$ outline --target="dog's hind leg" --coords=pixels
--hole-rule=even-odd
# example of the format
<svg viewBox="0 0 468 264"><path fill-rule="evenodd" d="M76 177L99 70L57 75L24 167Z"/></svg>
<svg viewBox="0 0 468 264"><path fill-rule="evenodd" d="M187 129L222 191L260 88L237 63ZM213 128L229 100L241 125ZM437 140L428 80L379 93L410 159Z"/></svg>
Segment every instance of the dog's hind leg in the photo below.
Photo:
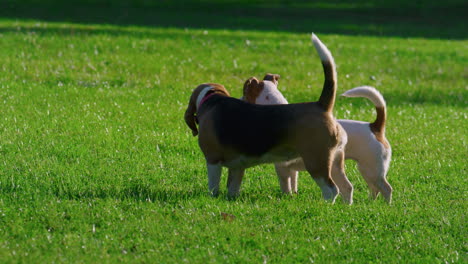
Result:
<svg viewBox="0 0 468 264"><path fill-rule="evenodd" d="M219 164L211 164L207 162L208 178L208 186L210 194L215 197L218 196L219 192L219 187L222 169L222 166Z"/></svg>
<svg viewBox="0 0 468 264"><path fill-rule="evenodd" d="M283 193L289 194L294 190L292 186L293 184L293 177L297 175L297 172L288 168L288 167L280 163L276 163L275 165L275 169L277 174L280 185L280 187ZM294 182L295 192L297 192L297 189L296 182Z"/></svg>
<svg viewBox="0 0 468 264"><path fill-rule="evenodd" d="M377 183L376 184L380 192L384 198L385 198L386 202L390 204L392 199L392 193L393 189L386 179L384 175L386 174L382 173L378 176L377 181Z"/></svg>
<svg viewBox="0 0 468 264"><path fill-rule="evenodd" d="M386 179L384 169L379 166L369 166L365 164L358 162L358 168L368 185L371 190L371 196L375 200L380 192L384 198L388 202L386 203L391 203L393 189Z"/></svg>
<svg viewBox="0 0 468 264"><path fill-rule="evenodd" d="M305 166L307 170L317 184L318 184L322 191L323 198L328 201L334 203L335 199L339 192L339 188L335 184L331 178L331 165L332 161L331 156L331 152L323 156L311 155L301 155L304 161Z"/></svg>
<svg viewBox="0 0 468 264"><path fill-rule="evenodd" d="M229 170L228 177L227 185L228 191L228 196L229 198L233 198L239 195L241 185L245 170L243 168L241 169L234 169L230 168Z"/></svg>
<svg viewBox="0 0 468 264"><path fill-rule="evenodd" d="M344 168L344 153L343 151L339 151L335 154L335 158L333 162L332 171L332 178L338 187L341 194L344 202L351 205L353 202L353 186L346 176Z"/></svg>
<svg viewBox="0 0 468 264"><path fill-rule="evenodd" d="M370 198L372 199L376 199L379 193L379 189L378 188L375 184L376 182L377 170L368 165L363 162L357 161L357 166L362 176L366 182L369 188L370 192Z"/></svg>

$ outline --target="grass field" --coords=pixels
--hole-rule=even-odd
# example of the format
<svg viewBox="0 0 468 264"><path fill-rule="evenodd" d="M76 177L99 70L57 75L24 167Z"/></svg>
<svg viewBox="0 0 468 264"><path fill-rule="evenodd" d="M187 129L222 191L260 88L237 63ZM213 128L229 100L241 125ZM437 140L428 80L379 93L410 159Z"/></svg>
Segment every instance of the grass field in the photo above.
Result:
<svg viewBox="0 0 468 264"><path fill-rule="evenodd" d="M335 5L319 2L310 5L276 1L266 8L264 1L246 2L239 6L230 1L203 1L204 7L211 6L213 10L183 8L181 0L164 7L137 0L130 8L121 1L71 1L70 6L60 6L59 1L29 1L2 3L0 16L0 263L113 263L117 262L156 263L467 263L467 153L468 43L459 1L446 1L442 7L435 0L422 9L409 4L405 10L396 7L404 1L391 4L381 1L362 2L365 10L352 5ZM387 205L380 196L375 202L368 198L367 186L351 161L346 163L348 176L355 187L354 205L348 206L338 200L333 206L323 201L320 190L306 173L300 174L298 195L282 196L272 164L247 169L240 198L227 200L224 173L220 198L208 196L205 163L197 142L182 119L192 89L202 82L224 83L234 97L240 97L243 81L253 75L260 77L267 72L281 74L280 89L290 102L316 101L321 91L323 76L320 61L309 39L313 30L332 52L338 66L339 94L358 85L372 85L382 92L388 103L387 135L393 148L393 159L388 177L394 189L393 204ZM375 117L373 106L364 99L338 98L334 112L336 117L372 121ZM205 18L217 8L221 10L213 22ZM325 21L335 10L341 20ZM308 11L323 16L309 19ZM441 16L440 9L452 12ZM271 11L279 20L267 16Z"/></svg>

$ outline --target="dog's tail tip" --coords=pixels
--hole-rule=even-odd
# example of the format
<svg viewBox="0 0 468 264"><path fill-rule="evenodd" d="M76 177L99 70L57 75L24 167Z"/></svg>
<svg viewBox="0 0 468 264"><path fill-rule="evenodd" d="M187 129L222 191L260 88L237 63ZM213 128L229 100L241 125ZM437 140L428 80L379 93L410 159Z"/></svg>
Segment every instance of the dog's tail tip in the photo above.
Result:
<svg viewBox="0 0 468 264"><path fill-rule="evenodd" d="M317 40L315 39L318 39L314 32L311 33L311 38L313 42Z"/></svg>
<svg viewBox="0 0 468 264"><path fill-rule="evenodd" d="M386 107L386 103L382 95L376 88L369 86L360 86L351 89L342 94L341 95L341 96L348 97L361 97L366 98L372 101L373 104L377 107Z"/></svg>
<svg viewBox="0 0 468 264"><path fill-rule="evenodd" d="M373 87L369 86L360 86L349 90L345 92L342 96L349 97L361 97L369 99L374 105L376 109L377 113L377 117L375 121L371 124L371 128L374 134L376 132L385 133L385 125L387 117L386 110L386 103L382 95L378 90Z"/></svg>
<svg viewBox="0 0 468 264"><path fill-rule="evenodd" d="M316 33L312 33L311 36L311 38L312 42L316 49L319 55L321 60L324 62L328 62L333 61L333 57L328 49L315 34Z"/></svg>
<svg viewBox="0 0 468 264"><path fill-rule="evenodd" d="M332 55L328 48L327 48L313 32L311 37L313 44L321 60L325 76L324 84L322 92L318 101L326 111L331 112L334 106L336 94L337 86L337 77L336 66Z"/></svg>

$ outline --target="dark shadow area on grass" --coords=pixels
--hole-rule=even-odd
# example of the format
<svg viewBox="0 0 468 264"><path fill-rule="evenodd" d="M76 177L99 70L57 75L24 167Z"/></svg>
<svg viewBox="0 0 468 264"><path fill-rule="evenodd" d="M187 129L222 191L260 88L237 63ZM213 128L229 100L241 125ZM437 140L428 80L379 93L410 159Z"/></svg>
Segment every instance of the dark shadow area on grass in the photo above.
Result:
<svg viewBox="0 0 468 264"><path fill-rule="evenodd" d="M155 39L175 38L186 39L198 34L202 38L219 41L227 41L238 38L244 40L245 36L222 34L217 35L213 34L206 36L201 32L196 32L192 31L186 32L181 31L175 32L156 32L152 30L140 30L136 32L129 29L113 27L109 28L94 28L86 25L78 27L70 26L49 25L46 27L38 27L31 25L32 26L12 27L0 27L0 33L5 32L18 32L28 34L51 34L67 36L79 36L98 35L102 34L115 36L126 35L134 37L145 38L149 37ZM424 88L417 85L407 86L402 89L384 92L384 97L389 105L413 104L418 105L427 104L448 106L465 107L468 105L468 91L459 86L457 89L442 89ZM286 94L291 103L295 103L304 102L310 100L310 93L316 93L318 91L302 90L293 95ZM126 83L126 79L121 79L117 81L113 80L108 82L114 82L118 86ZM340 87L338 93L339 94L345 91L345 88ZM283 36L270 36L271 39L280 38ZM338 102L344 99L338 96ZM249 39L255 39L255 37L250 36ZM66 84L69 80L62 80ZM73 83L73 85L83 85L81 84ZM368 85L374 86L372 82ZM462 79L467 76L461 76Z"/></svg>
<svg viewBox="0 0 468 264"><path fill-rule="evenodd" d="M289 1L275 0L271 1L261 0L252 1L208 0L197 1L193 0L157 1L138 0L134 1L114 0L72 0L68 1L50 0L9 0L0 2L0 17L9 19L36 20L51 22L65 22L85 24L104 24L124 26L134 25L139 26L208 29L253 30L267 31L312 32L334 34L382 36L416 37L462 39L467 37L465 13L468 8L468 1L458 0L413 2L400 0L390 1L377 0L345 2L336 0L324 1Z"/></svg>
<svg viewBox="0 0 468 264"><path fill-rule="evenodd" d="M150 187L142 185L129 185L119 191L99 188L80 190L59 190L57 189L53 191L54 195L62 199L78 200L85 199L106 199L131 200L142 202L153 202L157 201L172 204L176 204L181 201L193 199L208 195L207 191L199 189L200 190L171 190L160 188Z"/></svg>
<svg viewBox="0 0 468 264"><path fill-rule="evenodd" d="M12 33L33 34L37 34L42 36L55 35L66 37L82 37L99 35L112 36L129 36L133 38L172 39L189 39L195 36L212 40L221 41L226 41L238 39L245 41L246 37L233 34L228 35L226 34L213 34L205 35L200 31L185 31L157 32L153 30L148 30L140 29L137 31L133 31L129 28L107 27L108 28L100 27L101 28L86 25L80 26L69 26L49 25L45 26L38 24L36 25L24 25L16 27L8 26L0 26L0 33ZM280 39L283 37L278 35L276 36L269 36L270 40ZM249 40L256 40L256 36L249 36Z"/></svg>
<svg viewBox="0 0 468 264"><path fill-rule="evenodd" d="M72 189L68 189L55 188L52 192L57 198L70 200L95 199L106 199L129 200L140 202L158 202L170 204L178 204L181 202L196 199L219 199L227 201L255 202L260 200L271 199L287 199L292 198L276 189L267 190L263 193L251 190L251 192L247 191L241 192L240 197L231 198L227 197L226 190L221 190L219 196L215 197L210 196L207 189L203 188L193 188L189 185L180 187L180 189L176 189L172 187L165 188L144 184L136 183L130 184L119 190L110 189L111 185L105 185L101 188Z"/></svg>

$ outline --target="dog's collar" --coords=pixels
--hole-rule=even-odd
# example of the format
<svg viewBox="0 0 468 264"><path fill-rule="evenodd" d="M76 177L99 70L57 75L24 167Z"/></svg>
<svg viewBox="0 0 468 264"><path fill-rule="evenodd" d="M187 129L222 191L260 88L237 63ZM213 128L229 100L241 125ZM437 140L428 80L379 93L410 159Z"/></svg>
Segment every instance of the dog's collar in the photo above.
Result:
<svg viewBox="0 0 468 264"><path fill-rule="evenodd" d="M208 99L212 96L216 94L213 92L211 93L210 93L203 98L198 106L199 109L201 105Z"/></svg>
<svg viewBox="0 0 468 264"><path fill-rule="evenodd" d="M215 94L212 87L207 87L201 91L197 99L197 110L199 109L204 102L206 102L206 100Z"/></svg>

